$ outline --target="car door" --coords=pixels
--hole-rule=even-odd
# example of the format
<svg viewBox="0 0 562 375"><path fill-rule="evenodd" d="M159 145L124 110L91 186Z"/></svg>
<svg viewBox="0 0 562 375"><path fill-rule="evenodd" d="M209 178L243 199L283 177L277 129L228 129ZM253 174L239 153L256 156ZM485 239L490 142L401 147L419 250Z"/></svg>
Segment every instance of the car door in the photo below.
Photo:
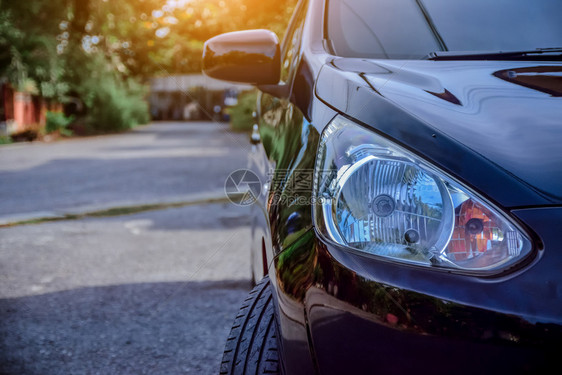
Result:
<svg viewBox="0 0 562 375"><path fill-rule="evenodd" d="M291 175L298 169L300 174L299 179L305 179L312 184L312 166L301 170L303 157L311 154L302 152L302 148L308 144L309 123L301 110L295 106L293 89L301 58L302 35L308 1L301 1L297 6L282 44L281 65L281 74L282 90L275 94L260 92L257 101L257 120L260 143L252 147L250 158L249 167L258 177L262 183L262 193L259 200L252 206L252 271L254 279L258 280L266 274L269 265L275 256L281 251L283 244L281 240L291 234L297 235L307 229L300 228L301 214L278 209L285 205L293 192L287 189L296 183ZM303 193L307 191L301 186ZM307 168L306 173L300 173Z"/></svg>

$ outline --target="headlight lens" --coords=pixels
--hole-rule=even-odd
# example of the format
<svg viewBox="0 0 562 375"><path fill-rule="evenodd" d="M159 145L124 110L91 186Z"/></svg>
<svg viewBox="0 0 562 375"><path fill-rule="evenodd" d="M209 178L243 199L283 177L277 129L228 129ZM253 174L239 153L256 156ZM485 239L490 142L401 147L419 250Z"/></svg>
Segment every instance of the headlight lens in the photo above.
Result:
<svg viewBox="0 0 562 375"><path fill-rule="evenodd" d="M398 261L434 267L442 267L464 271L496 272L511 265L527 255L532 250L531 242L519 227L490 204L448 176L401 147L339 115L331 122L322 135L315 173L315 225L325 238L361 254L385 257Z"/></svg>

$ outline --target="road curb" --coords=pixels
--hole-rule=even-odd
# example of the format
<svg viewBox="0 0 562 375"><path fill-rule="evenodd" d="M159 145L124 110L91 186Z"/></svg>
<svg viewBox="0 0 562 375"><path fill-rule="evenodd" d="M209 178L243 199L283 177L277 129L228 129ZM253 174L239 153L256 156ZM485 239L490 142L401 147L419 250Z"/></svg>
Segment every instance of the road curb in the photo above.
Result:
<svg viewBox="0 0 562 375"><path fill-rule="evenodd" d="M143 212L150 211L182 207L191 205L217 203L231 203L223 190L199 194L191 194L173 199L169 199L154 201L132 202L117 202L84 206L54 211L44 211L0 216L0 227L9 227L13 226L65 220L74 220L89 217L103 217L129 215Z"/></svg>

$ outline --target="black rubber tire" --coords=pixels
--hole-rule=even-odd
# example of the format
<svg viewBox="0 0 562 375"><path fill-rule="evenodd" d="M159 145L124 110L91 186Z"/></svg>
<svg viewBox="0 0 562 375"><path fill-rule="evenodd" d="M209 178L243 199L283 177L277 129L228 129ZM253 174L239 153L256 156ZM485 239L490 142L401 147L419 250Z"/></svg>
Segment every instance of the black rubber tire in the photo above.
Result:
<svg viewBox="0 0 562 375"><path fill-rule="evenodd" d="M220 374L237 375L281 374L277 340L277 331L275 319L269 278L265 277L251 291L239 310L226 343L220 370Z"/></svg>

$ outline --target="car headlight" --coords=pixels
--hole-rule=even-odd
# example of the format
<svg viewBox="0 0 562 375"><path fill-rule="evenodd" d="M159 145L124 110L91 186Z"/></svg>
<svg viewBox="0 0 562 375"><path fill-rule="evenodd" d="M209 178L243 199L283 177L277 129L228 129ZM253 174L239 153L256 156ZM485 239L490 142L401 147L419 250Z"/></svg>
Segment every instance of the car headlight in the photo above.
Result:
<svg viewBox="0 0 562 375"><path fill-rule="evenodd" d="M498 209L446 174L405 149L341 116L337 116L324 131L321 138L315 172L314 191L316 199L314 209L315 225L322 236L348 249L364 255L389 258L396 261L463 271L488 273L502 270L526 256L532 249L531 241L518 225L513 222Z"/></svg>

